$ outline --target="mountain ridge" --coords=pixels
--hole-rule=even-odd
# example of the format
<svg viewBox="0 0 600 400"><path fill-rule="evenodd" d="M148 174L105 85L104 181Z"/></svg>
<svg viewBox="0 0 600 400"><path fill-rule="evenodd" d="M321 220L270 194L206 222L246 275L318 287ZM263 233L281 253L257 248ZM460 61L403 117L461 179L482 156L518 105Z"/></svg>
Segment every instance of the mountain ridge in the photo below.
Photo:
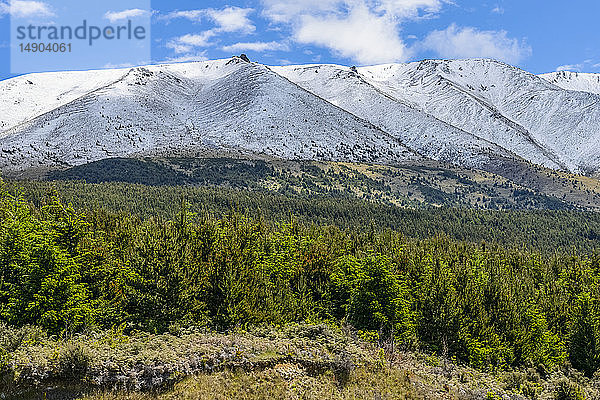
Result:
<svg viewBox="0 0 600 400"><path fill-rule="evenodd" d="M553 84L566 90L587 92L595 94L600 94L600 73L586 73L566 71L559 71L556 72L538 75L542 78Z"/></svg>
<svg viewBox="0 0 600 400"><path fill-rule="evenodd" d="M581 172L588 169L598 169L597 159L591 168L575 153L598 137L597 123L599 109L595 108L592 116L594 121L582 127L577 124L582 117L582 110L565 106L567 102L583 102L591 96L597 100L596 95L564 91L541 78L509 65L495 61L478 59L480 60L428 60L421 62L368 67L359 70L386 91L394 93L411 101L427 112L452 125L485 138L535 163L557 169L561 169L535 157L531 150L521 149L518 140L523 133L505 121L511 121L524 128L526 135L557 155L562 163L567 163L570 172ZM565 143L564 137L574 143ZM492 106L483 108L482 104ZM474 98L481 101L473 102Z"/></svg>
<svg viewBox="0 0 600 400"><path fill-rule="evenodd" d="M499 173L498 168L523 169L530 163L553 169L596 177L600 168L600 147L595 140L600 139L600 95L589 92L567 90L552 82L552 77L534 75L504 63L483 59L451 60L428 60L404 64L388 64L356 68L327 64L292 66L268 66L234 58L213 61L154 65L122 69L25 75L0 82L0 168L4 174L19 174L28 171L68 168L112 157L173 156L213 156L236 154L246 157L272 157L276 159L377 163L391 165L409 159L432 159L463 167Z"/></svg>
<svg viewBox="0 0 600 400"><path fill-rule="evenodd" d="M144 68L134 68L113 84L98 89L26 122L26 126L0 140L3 152L1 157L6 168L16 157L30 161L29 167L66 163L71 166L106 158L100 151L104 151L106 156L164 155L174 151L183 154L230 148L251 153L255 152L276 155L280 150L285 158L344 158L351 161L390 161L419 156L369 123L338 109L262 67L233 59L215 62L228 72L215 77L204 74L183 76L176 73L187 66L181 64L171 67L157 66L154 71ZM25 146L42 147L54 139L52 155L58 154L58 161L49 157L36 164L38 154L23 154ZM72 147L66 153L61 145L70 139L85 141L77 149L83 156L72 155ZM82 125L93 126L93 135L72 135L64 129L66 125L75 131ZM320 124L321 128L312 129L312 147L302 143L303 133ZM196 65L208 69L210 65L205 63ZM261 135L263 131L275 131L270 135ZM319 112L328 117L324 119L319 116ZM352 146L349 152L343 146ZM360 131L366 135L356 135ZM17 160L11 165L19 165Z"/></svg>

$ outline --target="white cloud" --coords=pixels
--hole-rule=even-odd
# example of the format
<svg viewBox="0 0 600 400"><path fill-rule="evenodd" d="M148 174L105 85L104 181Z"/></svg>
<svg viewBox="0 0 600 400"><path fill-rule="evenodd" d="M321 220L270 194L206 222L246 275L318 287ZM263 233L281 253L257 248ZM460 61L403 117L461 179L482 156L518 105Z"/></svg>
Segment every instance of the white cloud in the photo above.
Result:
<svg viewBox="0 0 600 400"><path fill-rule="evenodd" d="M206 47L210 45L210 39L215 35L215 31L206 31L199 34L188 34L175 38L171 40L167 43L167 47L173 49L177 54L188 53L192 52L196 47Z"/></svg>
<svg viewBox="0 0 600 400"><path fill-rule="evenodd" d="M200 22L206 19L211 20L216 26L215 30L219 32L240 32L246 34L252 33L257 29L248 16L254 11L252 8L242 8L229 6L222 9L202 9L194 10L174 11L159 18L168 21L181 18L187 19L193 22Z"/></svg>
<svg viewBox="0 0 600 400"><path fill-rule="evenodd" d="M443 4L450 0L261 0L264 7L263 15L276 24L287 24L292 30L292 38L299 43L318 45L330 49L337 55L355 60L362 64L401 61L407 60L410 56L411 52L400 37L401 24L406 21L430 17L441 10Z"/></svg>
<svg viewBox="0 0 600 400"><path fill-rule="evenodd" d="M108 63L103 66L104 69L116 69L129 68L134 66L134 64L130 63L122 63L118 64Z"/></svg>
<svg viewBox="0 0 600 400"><path fill-rule="evenodd" d="M198 47L207 47L211 45L210 39L222 33L230 33L235 32L243 34L251 34L257 29L248 16L255 10L250 8L228 7L221 9L207 9L175 11L158 18L168 21L181 18L189 20L193 22L201 22L206 19L210 20L216 25L212 29L196 34L189 34L170 40L166 46L181 56L176 59L183 62L188 56L192 60L198 59L197 53L192 54ZM204 57L203 52L200 57Z"/></svg>
<svg viewBox="0 0 600 400"><path fill-rule="evenodd" d="M600 68L600 63L596 63L595 60L587 59L582 62L574 64L570 64L562 65L556 68L557 72L565 71L578 72L582 72L589 71L593 69L597 69Z"/></svg>
<svg viewBox="0 0 600 400"><path fill-rule="evenodd" d="M385 13L393 16L396 18L408 19L423 18L427 18L439 12L446 0L380 0L375 8L376 12Z"/></svg>
<svg viewBox="0 0 600 400"><path fill-rule="evenodd" d="M205 47L209 45L209 39L214 35L214 31L206 31L199 34L187 34L176 39L181 43L197 47Z"/></svg>
<svg viewBox="0 0 600 400"><path fill-rule="evenodd" d="M324 12L330 13L337 10L340 0L263 0L264 9L263 14L268 18L275 22L290 22L299 16Z"/></svg>
<svg viewBox="0 0 600 400"><path fill-rule="evenodd" d="M187 19L191 21L200 22L202 18L205 14L205 10L187 10L183 11L175 11L158 18L165 20L169 20L181 18Z"/></svg>
<svg viewBox="0 0 600 400"><path fill-rule="evenodd" d="M193 46L187 45L177 42L177 40L172 40L167 43L166 47L171 49L177 54L189 53L193 50Z"/></svg>
<svg viewBox="0 0 600 400"><path fill-rule="evenodd" d="M289 50L288 46L282 43L273 41L271 42L243 42L237 43L223 47L222 50L228 52L234 52L234 53L248 50L257 52L274 51L285 51Z"/></svg>
<svg viewBox="0 0 600 400"><path fill-rule="evenodd" d="M351 10L348 16L343 17L333 16L320 17L308 16L303 17L295 33L294 37L297 42L307 44L312 44L328 48L338 55L347 58L353 59L362 64L372 64L407 60L409 55L406 47L400 38L398 32L390 19L373 14L365 7L359 7Z"/></svg>
<svg viewBox="0 0 600 400"><path fill-rule="evenodd" d="M513 64L519 64L522 60L531 55L532 49L521 41L517 39L509 38L506 31L483 31L470 27L459 27L452 23L446 30L434 31L429 34L420 46L422 49L434 51L439 56L445 58L492 58Z"/></svg>
<svg viewBox="0 0 600 400"><path fill-rule="evenodd" d="M227 32L240 32L248 34L254 32L256 28L247 16L254 10L249 8L227 7L221 10L210 9L206 10L207 15L218 25L220 31Z"/></svg>
<svg viewBox="0 0 600 400"><path fill-rule="evenodd" d="M558 66L556 69L557 72L567 71L576 72L581 72L583 68L583 64L579 63L581 64L570 64Z"/></svg>
<svg viewBox="0 0 600 400"><path fill-rule="evenodd" d="M498 5L496 7L492 9L492 13L500 14L500 15L504 14L505 11L504 8L503 8Z"/></svg>
<svg viewBox="0 0 600 400"><path fill-rule="evenodd" d="M125 20L133 18L140 16L145 16L150 14L147 10L137 9L127 9L129 10L118 11L120 12L110 11L103 16L107 19L112 23L114 23L118 21Z"/></svg>
<svg viewBox="0 0 600 400"><path fill-rule="evenodd" d="M0 2L0 15L9 14L14 17L20 18L43 17L50 17L55 16L55 14L47 3L39 1L17 0L13 0L9 2Z"/></svg>

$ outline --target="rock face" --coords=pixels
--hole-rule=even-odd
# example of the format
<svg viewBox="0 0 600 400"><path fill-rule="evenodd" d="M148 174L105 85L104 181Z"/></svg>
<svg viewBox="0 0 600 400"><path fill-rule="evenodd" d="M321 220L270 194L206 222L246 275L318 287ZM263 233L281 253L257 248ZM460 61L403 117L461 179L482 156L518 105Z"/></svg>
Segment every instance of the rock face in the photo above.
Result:
<svg viewBox="0 0 600 400"><path fill-rule="evenodd" d="M197 156L227 154L270 158L368 162L392 164L411 159L429 158L462 166L497 172L502 169L520 170L528 163L593 176L600 172L600 95L595 93L597 76L561 75L539 77L505 64L491 60L434 60L405 64L393 64L359 68L328 65L269 67L253 63L243 54L227 60L152 66L118 70L32 74L0 82L0 167L4 173L68 167L106 158L151 155L174 155ZM562 87L588 89L584 91L566 90Z"/></svg>

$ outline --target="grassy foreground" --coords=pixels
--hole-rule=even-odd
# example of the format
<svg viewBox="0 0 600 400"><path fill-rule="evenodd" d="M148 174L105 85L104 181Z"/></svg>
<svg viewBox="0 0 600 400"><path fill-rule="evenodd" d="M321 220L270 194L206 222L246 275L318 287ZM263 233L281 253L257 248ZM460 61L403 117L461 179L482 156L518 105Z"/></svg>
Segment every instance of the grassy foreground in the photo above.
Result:
<svg viewBox="0 0 600 400"><path fill-rule="evenodd" d="M117 331L73 336L67 339L46 336L42 331L31 327L16 329L0 326L3 346L12 346L12 353L5 361L0 389L0 397L4 399L86 399L90 400L211 399L516 399L595 399L600 395L598 379L589 379L569 368L549 372L539 368L485 373L435 356L398 350L385 343L375 344L361 339L352 330L323 325L292 324L281 328L261 328L224 334L181 331L157 335L139 332L129 335Z"/></svg>

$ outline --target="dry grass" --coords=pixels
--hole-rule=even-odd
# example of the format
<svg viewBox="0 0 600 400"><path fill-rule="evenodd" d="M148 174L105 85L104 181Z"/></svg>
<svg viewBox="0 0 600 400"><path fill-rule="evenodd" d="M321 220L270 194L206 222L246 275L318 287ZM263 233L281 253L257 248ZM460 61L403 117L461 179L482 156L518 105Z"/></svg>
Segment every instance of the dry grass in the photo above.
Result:
<svg viewBox="0 0 600 400"><path fill-rule="evenodd" d="M311 400L332 399L346 400L355 399L418 399L423 398L407 379L406 374L399 370L371 372L364 368L356 371L351 380L341 387L332 374L326 374L315 377L307 376L299 366L291 364L281 364L271 369L253 373L222 372L214 375L200 375L180 383L171 392L160 395L141 395L137 394L125 395L106 394L87 397L86 400L148 400L152 399L171 400L179 399L192 400L226 400L235 399L244 400L267 399Z"/></svg>
<svg viewBox="0 0 600 400"><path fill-rule="evenodd" d="M548 400L558 398L569 400L600 399L600 381L588 379L571 370L544 373L532 368L523 371L487 373L421 353L388 351L361 340L350 331L324 325L291 325L280 329L267 328L228 334L185 332L161 335L139 334L127 336L115 332L74 337L64 341L45 337L35 330L12 332L6 329L3 335L11 349L0 380L0 397L4 400L45 399L123 400L228 399L325 399L354 400L423 399Z"/></svg>

